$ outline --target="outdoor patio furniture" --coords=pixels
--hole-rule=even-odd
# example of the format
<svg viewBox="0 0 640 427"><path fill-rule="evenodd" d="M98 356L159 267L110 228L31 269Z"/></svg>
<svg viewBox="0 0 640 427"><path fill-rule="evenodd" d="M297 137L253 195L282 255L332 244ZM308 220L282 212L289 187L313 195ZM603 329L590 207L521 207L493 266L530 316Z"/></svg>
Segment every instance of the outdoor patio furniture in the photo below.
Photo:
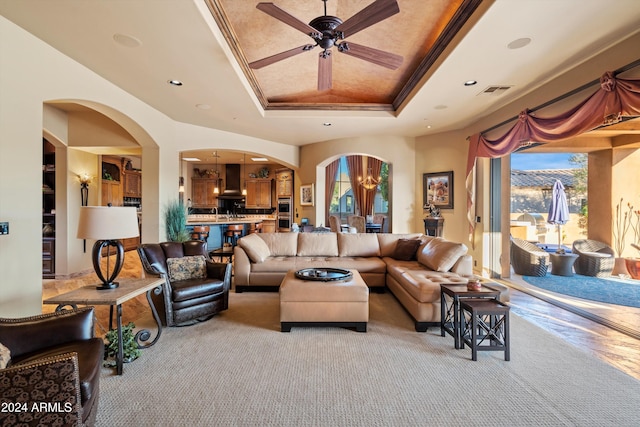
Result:
<svg viewBox="0 0 640 427"><path fill-rule="evenodd" d="M548 253L534 244L524 240L516 238L511 238L511 263L516 274L528 276L545 276L548 269L550 257Z"/></svg>
<svg viewBox="0 0 640 427"><path fill-rule="evenodd" d="M582 275L600 277L606 277L610 276L614 266L615 260L615 255L613 249L605 243L589 239L581 239L573 242L573 253L579 256L574 266L576 273Z"/></svg>

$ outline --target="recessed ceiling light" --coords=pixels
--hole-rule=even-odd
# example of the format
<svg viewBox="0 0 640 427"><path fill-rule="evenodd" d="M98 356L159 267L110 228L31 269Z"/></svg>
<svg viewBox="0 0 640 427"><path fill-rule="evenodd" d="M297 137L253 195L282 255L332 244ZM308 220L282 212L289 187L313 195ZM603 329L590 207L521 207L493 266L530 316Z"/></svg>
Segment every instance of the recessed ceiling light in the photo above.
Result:
<svg viewBox="0 0 640 427"><path fill-rule="evenodd" d="M170 79L172 80L168 80L168 83L175 86L181 86L184 84L181 81L177 80Z"/></svg>
<svg viewBox="0 0 640 427"><path fill-rule="evenodd" d="M434 109L439 110L443 110L448 108L448 106L444 105L436 105L434 108Z"/></svg>
<svg viewBox="0 0 640 427"><path fill-rule="evenodd" d="M325 122L324 121L323 126L327 127L332 125L333 124L329 122Z"/></svg>
<svg viewBox="0 0 640 427"><path fill-rule="evenodd" d="M472 86L477 84L477 81L475 80L469 80L465 82L464 81L464 86Z"/></svg>
<svg viewBox="0 0 640 427"><path fill-rule="evenodd" d="M518 49L526 46L533 40L530 38L521 38L514 40L506 46L510 49Z"/></svg>
<svg viewBox="0 0 640 427"><path fill-rule="evenodd" d="M201 159L193 157L183 157L182 161L200 161Z"/></svg>
<svg viewBox="0 0 640 427"><path fill-rule="evenodd" d="M126 47L133 48L138 47L142 45L142 42L138 39L132 36L124 34L118 33L117 33L113 35L113 37L114 41L121 45Z"/></svg>
<svg viewBox="0 0 640 427"><path fill-rule="evenodd" d="M195 106L199 109L203 110L207 110L211 109L211 106L208 104L198 104Z"/></svg>
<svg viewBox="0 0 640 427"><path fill-rule="evenodd" d="M268 160L267 158L261 157L251 157L251 160L257 162L267 162Z"/></svg>

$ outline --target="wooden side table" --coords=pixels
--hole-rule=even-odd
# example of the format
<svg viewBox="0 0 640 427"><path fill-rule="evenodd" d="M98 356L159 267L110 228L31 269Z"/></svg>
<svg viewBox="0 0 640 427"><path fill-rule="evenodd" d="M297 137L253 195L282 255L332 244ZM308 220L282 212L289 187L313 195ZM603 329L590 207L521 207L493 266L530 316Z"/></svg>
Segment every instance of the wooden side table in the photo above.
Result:
<svg viewBox="0 0 640 427"><path fill-rule="evenodd" d="M122 312L122 304L146 292L148 301L154 318L157 324L157 333L153 340L149 342L151 335L149 331L145 329L137 332L135 338L139 348L147 348L155 344L161 335L162 327L161 321L151 297L151 292L162 293L165 278L141 278L137 279L120 279L118 288L100 290L94 285L87 286L44 300L43 304L57 304L56 311L61 311L66 305L75 308L79 305L93 306L98 305L110 305L109 329L113 329L113 310L116 306L116 319L118 338L118 353L116 357L117 374L122 376L123 370Z"/></svg>
<svg viewBox="0 0 640 427"><path fill-rule="evenodd" d="M425 235L430 236L438 237L442 237L443 232L443 228L444 218L440 217L435 218L433 217L424 218L425 231Z"/></svg>
<svg viewBox="0 0 640 427"><path fill-rule="evenodd" d="M455 349L461 349L460 300L466 298L485 298L497 300L500 294L498 290L482 284L480 290L469 291L466 284L441 284L441 336L444 337L446 332L454 337Z"/></svg>

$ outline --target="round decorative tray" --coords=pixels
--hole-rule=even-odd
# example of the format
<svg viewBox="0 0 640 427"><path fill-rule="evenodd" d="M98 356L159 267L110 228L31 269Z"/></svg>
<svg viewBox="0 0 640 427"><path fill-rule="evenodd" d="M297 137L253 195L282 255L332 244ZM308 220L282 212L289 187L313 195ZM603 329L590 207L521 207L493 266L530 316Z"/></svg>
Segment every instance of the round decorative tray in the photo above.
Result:
<svg viewBox="0 0 640 427"><path fill-rule="evenodd" d="M308 268L306 269L302 269L295 272L295 277L302 280L319 281L331 281L346 280L352 278L352 272L348 270L344 269L334 268Z"/></svg>

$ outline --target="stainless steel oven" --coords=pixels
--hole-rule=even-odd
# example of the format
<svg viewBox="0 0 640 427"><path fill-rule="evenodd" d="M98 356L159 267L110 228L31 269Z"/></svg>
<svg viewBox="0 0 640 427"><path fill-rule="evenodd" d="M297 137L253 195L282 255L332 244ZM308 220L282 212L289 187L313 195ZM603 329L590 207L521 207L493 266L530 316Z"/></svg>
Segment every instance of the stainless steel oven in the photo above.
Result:
<svg viewBox="0 0 640 427"><path fill-rule="evenodd" d="M278 202L277 209L278 214L290 214L291 212L291 198L284 198L280 197L282 198L278 198Z"/></svg>
<svg viewBox="0 0 640 427"><path fill-rule="evenodd" d="M292 223L292 208L291 210L292 201L290 197L279 197L277 203L277 215L278 231L290 231Z"/></svg>

